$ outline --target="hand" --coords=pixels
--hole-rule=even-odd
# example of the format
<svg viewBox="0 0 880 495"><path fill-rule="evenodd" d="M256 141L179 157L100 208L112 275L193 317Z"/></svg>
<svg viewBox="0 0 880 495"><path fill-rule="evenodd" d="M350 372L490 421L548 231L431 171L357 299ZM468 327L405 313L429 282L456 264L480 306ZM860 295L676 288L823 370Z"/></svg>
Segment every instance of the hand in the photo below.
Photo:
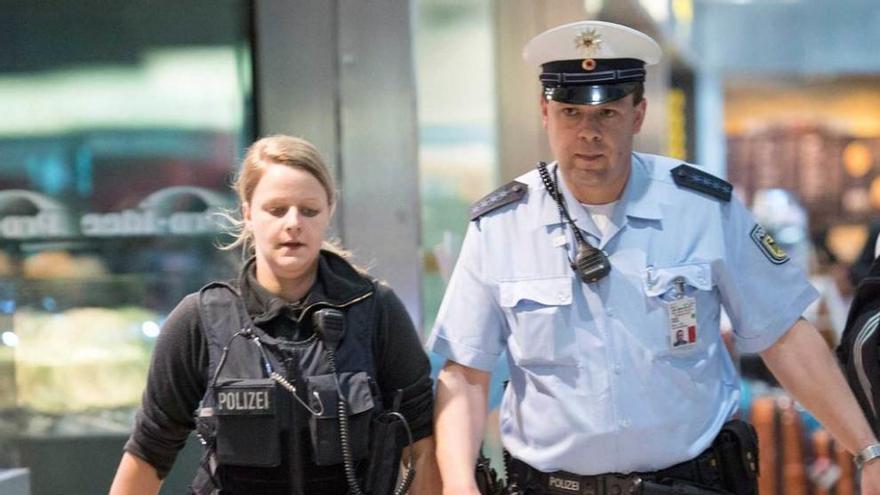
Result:
<svg viewBox="0 0 880 495"><path fill-rule="evenodd" d="M860 491L861 495L880 495L880 459L875 459L865 464L860 475L861 483L860 485L861 489Z"/></svg>

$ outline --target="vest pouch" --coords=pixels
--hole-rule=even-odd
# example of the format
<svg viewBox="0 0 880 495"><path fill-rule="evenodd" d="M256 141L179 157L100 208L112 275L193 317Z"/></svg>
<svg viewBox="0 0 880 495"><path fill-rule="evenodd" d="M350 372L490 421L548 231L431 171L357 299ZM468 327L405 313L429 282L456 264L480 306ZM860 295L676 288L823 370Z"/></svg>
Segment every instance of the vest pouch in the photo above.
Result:
<svg viewBox="0 0 880 495"><path fill-rule="evenodd" d="M310 415L309 424L314 463L320 466L336 465L343 462L341 442L342 438L340 427L338 398L336 376L331 374L306 377L310 406L315 410L323 410L323 415ZM351 447L352 459L356 461L366 457L368 450L372 412L374 404L369 377L366 372L343 372L338 374L339 386L347 403L348 429L347 437Z"/></svg>
<svg viewBox="0 0 880 495"><path fill-rule="evenodd" d="M214 398L214 413L217 418L216 454L220 465L229 465L263 467L279 466L281 460L278 393L275 382L270 379L242 379L238 380L228 380L212 388Z"/></svg>

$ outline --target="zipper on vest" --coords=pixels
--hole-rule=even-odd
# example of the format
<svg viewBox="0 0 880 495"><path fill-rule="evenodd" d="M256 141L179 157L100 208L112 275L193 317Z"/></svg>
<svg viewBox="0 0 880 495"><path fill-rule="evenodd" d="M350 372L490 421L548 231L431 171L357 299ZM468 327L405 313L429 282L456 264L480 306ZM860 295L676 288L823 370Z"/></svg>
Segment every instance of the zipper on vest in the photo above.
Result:
<svg viewBox="0 0 880 495"><path fill-rule="evenodd" d="M303 471L305 467L304 454L302 450L302 444L301 437L304 433L303 426L308 424L307 417L297 403L303 401L295 388L292 392L294 401L290 403L290 424L288 432L288 481L292 494L304 494ZM290 349L289 359L284 360L287 378L290 382L297 383L300 377L296 376L299 368L299 352L295 347Z"/></svg>

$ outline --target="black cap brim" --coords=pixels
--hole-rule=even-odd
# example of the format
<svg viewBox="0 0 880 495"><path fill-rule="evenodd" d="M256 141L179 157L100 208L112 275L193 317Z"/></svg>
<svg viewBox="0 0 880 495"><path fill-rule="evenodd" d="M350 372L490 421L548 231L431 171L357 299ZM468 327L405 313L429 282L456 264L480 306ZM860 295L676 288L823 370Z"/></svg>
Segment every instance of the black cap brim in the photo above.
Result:
<svg viewBox="0 0 880 495"><path fill-rule="evenodd" d="M546 99L568 104L589 105L597 105L618 100L633 92L642 83L636 82L628 82L628 83L593 85L583 85L569 86L549 87L544 89L544 94Z"/></svg>

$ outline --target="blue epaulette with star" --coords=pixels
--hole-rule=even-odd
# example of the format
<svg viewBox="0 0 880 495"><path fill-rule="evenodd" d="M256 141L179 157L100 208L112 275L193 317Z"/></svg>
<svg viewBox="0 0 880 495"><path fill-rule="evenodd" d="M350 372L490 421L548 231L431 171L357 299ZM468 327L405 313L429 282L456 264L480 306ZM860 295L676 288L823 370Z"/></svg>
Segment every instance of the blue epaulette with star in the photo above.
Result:
<svg viewBox="0 0 880 495"><path fill-rule="evenodd" d="M528 185L515 181L511 181L471 205L470 210L470 220L473 221L490 212L502 206L521 200L528 190Z"/></svg>
<svg viewBox="0 0 880 495"><path fill-rule="evenodd" d="M733 188L731 184L713 175L686 164L682 164L670 171L674 181L679 186L695 190L722 200L726 202L730 201Z"/></svg>

